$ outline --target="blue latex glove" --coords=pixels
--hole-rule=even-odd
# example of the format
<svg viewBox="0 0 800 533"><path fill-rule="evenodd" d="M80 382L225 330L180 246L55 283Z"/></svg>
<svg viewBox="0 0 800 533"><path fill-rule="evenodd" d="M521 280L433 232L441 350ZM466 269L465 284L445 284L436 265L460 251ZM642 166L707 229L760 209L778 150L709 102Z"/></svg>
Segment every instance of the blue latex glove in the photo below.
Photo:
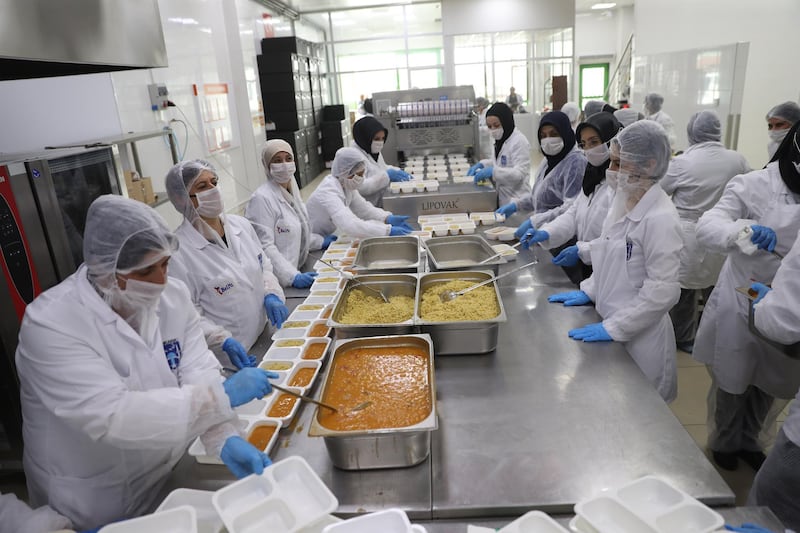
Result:
<svg viewBox="0 0 800 533"><path fill-rule="evenodd" d="M314 281L315 277L318 275L317 272L306 272L304 273L298 273L294 278L292 282L292 287L302 289L310 287Z"/></svg>
<svg viewBox="0 0 800 533"><path fill-rule="evenodd" d="M98 533L103 526L97 528L89 530L84 530L78 533Z"/></svg>
<svg viewBox="0 0 800 533"><path fill-rule="evenodd" d="M390 215L386 217L385 223L390 224L393 226L399 226L410 227L405 221L410 217L401 215Z"/></svg>
<svg viewBox="0 0 800 533"><path fill-rule="evenodd" d="M521 240L521 247L526 250L530 248L530 246L536 243L547 240L551 237L548 232L542 230L530 229L523 236Z"/></svg>
<svg viewBox="0 0 800 533"><path fill-rule="evenodd" d="M759 294L753 302L754 304L759 302L771 289L771 288L760 282L756 282L751 284L750 289L757 292Z"/></svg>
<svg viewBox="0 0 800 533"><path fill-rule="evenodd" d="M270 323L277 328L281 327L283 323L288 317L289 311L285 304L280 299L276 294L267 294L264 299L264 306Z"/></svg>
<svg viewBox="0 0 800 533"><path fill-rule="evenodd" d="M568 333L570 337L576 340L580 340L586 342L591 342L614 341L607 332L601 323L595 323L583 327L570 330Z"/></svg>
<svg viewBox="0 0 800 533"><path fill-rule="evenodd" d="M412 231L410 227L396 226L392 226L390 232L390 236L401 236L410 234Z"/></svg>
<svg viewBox="0 0 800 533"><path fill-rule="evenodd" d="M552 303L564 303L565 306L578 306L590 304L592 302L589 296L583 291L579 290L577 291L571 291L555 294L548 297L548 301Z"/></svg>
<svg viewBox="0 0 800 533"><path fill-rule="evenodd" d="M532 220L528 219L519 226L516 230L514 234L515 238L521 239L528 230L534 229L531 221Z"/></svg>
<svg viewBox="0 0 800 533"><path fill-rule="evenodd" d="M478 169L474 175L474 183L477 184L484 181L491 180L493 177L493 167L486 168Z"/></svg>
<svg viewBox="0 0 800 533"><path fill-rule="evenodd" d="M741 527L737 527L726 524L725 527L726 530L744 533L773 533L772 531L757 525L750 523L742 523Z"/></svg>
<svg viewBox="0 0 800 533"><path fill-rule="evenodd" d="M322 245L321 250L327 250L327 249L332 243L338 239L338 235L331 234L324 237Z"/></svg>
<svg viewBox="0 0 800 533"><path fill-rule="evenodd" d="M558 266L567 267L575 266L578 262L579 258L578 249L578 245L572 245L562 250L557 256L552 259L552 262Z"/></svg>
<svg viewBox="0 0 800 533"><path fill-rule="evenodd" d="M272 387L268 379L275 379L280 378L278 374L258 368L244 368L234 374L223 382L223 387L230 400L231 404L234 408L247 403L255 399L259 399L272 392Z"/></svg>
<svg viewBox="0 0 800 533"><path fill-rule="evenodd" d="M483 167L485 166L481 163L479 162L471 166L467 173L468 176L474 176L478 170L485 168Z"/></svg>
<svg viewBox="0 0 800 533"><path fill-rule="evenodd" d="M236 367L238 369L255 366L256 356L248 355L243 345L231 336L223 342L222 347L223 351L227 354L230 360Z"/></svg>
<svg viewBox="0 0 800 533"><path fill-rule="evenodd" d="M498 214L504 215L506 217L513 215L517 210L517 205L513 202L504 205L499 208L495 211Z"/></svg>
<svg viewBox="0 0 800 533"><path fill-rule="evenodd" d="M272 463L269 457L239 436L232 436L226 440L220 453L220 457L224 463L235 476L239 479L243 478L251 474L259 475L263 473L264 467L268 466Z"/></svg>
<svg viewBox="0 0 800 533"><path fill-rule="evenodd" d="M773 229L765 226L755 225L751 226L752 231L751 240L759 249L766 250L770 252L774 251L775 246L777 242L777 238Z"/></svg>
<svg viewBox="0 0 800 533"><path fill-rule="evenodd" d="M389 168L387 170L387 174L391 182L402 182L411 180L411 175L402 170L398 169Z"/></svg>

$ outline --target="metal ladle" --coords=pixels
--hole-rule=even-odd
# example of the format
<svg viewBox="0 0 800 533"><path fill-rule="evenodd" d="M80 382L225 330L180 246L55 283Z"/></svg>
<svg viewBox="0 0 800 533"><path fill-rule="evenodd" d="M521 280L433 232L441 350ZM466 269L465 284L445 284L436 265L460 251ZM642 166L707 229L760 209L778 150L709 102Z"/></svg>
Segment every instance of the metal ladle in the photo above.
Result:
<svg viewBox="0 0 800 533"><path fill-rule="evenodd" d="M319 257L319 261L340 273L348 279L352 281L353 285L360 286L379 295L385 303L389 303L389 299L379 290L369 286L364 283L354 279L351 273L345 271L320 258Z"/></svg>
<svg viewBox="0 0 800 533"><path fill-rule="evenodd" d="M484 264L490 261L491 260L503 255L507 253L510 250L502 250L502 251L495 254L479 262L478 264ZM510 249L514 249L521 245L523 243L520 241L510 247Z"/></svg>
<svg viewBox="0 0 800 533"><path fill-rule="evenodd" d="M457 291L450 290L441 292L439 295L441 302L448 302L468 292L487 284L500 279L523 269L533 265L538 264L538 260L534 258L534 260L524 265L520 266L502 274L495 276L476 284L461 290Z"/></svg>

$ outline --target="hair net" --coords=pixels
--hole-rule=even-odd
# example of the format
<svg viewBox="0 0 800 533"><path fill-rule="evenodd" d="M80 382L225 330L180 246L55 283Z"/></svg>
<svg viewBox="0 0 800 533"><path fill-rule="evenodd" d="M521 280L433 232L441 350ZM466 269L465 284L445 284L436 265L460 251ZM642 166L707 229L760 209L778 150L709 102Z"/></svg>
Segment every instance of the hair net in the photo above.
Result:
<svg viewBox="0 0 800 533"><path fill-rule="evenodd" d="M653 114L661 110L664 100L663 96L657 93L650 93L645 96L645 107Z"/></svg>
<svg viewBox="0 0 800 533"><path fill-rule="evenodd" d="M584 109L584 118L586 119L593 115L602 111L604 107L607 103L601 100L590 100L585 104Z"/></svg>
<svg viewBox="0 0 800 533"><path fill-rule="evenodd" d="M93 284L102 290L116 286L116 272L125 274L144 268L173 253L178 250L178 241L159 214L152 208L140 202L115 195L104 195L97 198L88 209L84 235L83 248L84 260L88 270L88 277Z"/></svg>
<svg viewBox="0 0 800 533"><path fill-rule="evenodd" d="M270 173L270 162L275 155L280 152L288 152L294 160L294 154L291 145L287 142L281 139L272 139L267 141L267 142L262 150L261 159L267 179L272 180L272 177Z"/></svg>
<svg viewBox="0 0 800 533"><path fill-rule="evenodd" d="M644 115L638 111L631 108L624 108L618 110L613 113L614 117L621 123L623 127L627 127L637 121L644 119Z"/></svg>
<svg viewBox="0 0 800 533"><path fill-rule="evenodd" d="M189 191L194 183L203 171L208 171L218 178L217 170L207 161L198 159L191 161L184 161L174 166L169 170L165 179L165 184L169 199L177 211L199 232L208 240L217 242L221 245L225 245L220 235L203 220L194 206L189 195Z"/></svg>
<svg viewBox="0 0 800 533"><path fill-rule="evenodd" d="M718 115L713 110L703 110L692 115L687 124L687 136L690 144L696 144L704 142L719 142L721 138L721 124Z"/></svg>
<svg viewBox="0 0 800 533"><path fill-rule="evenodd" d="M483 108L487 108L489 106L489 102L486 98L482 97L478 97L477 99L476 97L476 106Z"/></svg>
<svg viewBox="0 0 800 533"><path fill-rule="evenodd" d="M580 109L576 103L572 102L567 102L562 106L560 110L567 115L569 119L571 124L575 124L577 121L580 113Z"/></svg>
<svg viewBox="0 0 800 533"><path fill-rule="evenodd" d="M766 115L766 119L775 118L782 118L789 122L793 125L799 121L800 121L800 106L796 103L791 101L787 101L773 107Z"/></svg>
<svg viewBox="0 0 800 533"><path fill-rule="evenodd" d="M365 167L365 162L364 155L358 149L350 147L345 147L337 150L332 164L331 173L335 178L344 179L356 173L361 167Z"/></svg>
<svg viewBox="0 0 800 533"><path fill-rule="evenodd" d="M622 130L611 142L612 146L617 145L619 149L620 159L620 166L630 173L657 180L661 179L667 170L671 154L671 149L666 132L662 126L654 121L638 121Z"/></svg>

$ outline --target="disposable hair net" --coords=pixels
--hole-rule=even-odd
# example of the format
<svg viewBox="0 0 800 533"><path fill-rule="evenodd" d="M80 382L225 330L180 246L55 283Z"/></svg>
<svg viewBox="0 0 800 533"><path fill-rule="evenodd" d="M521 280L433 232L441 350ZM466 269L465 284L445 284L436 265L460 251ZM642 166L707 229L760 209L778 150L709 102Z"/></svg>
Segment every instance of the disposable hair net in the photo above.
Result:
<svg viewBox="0 0 800 533"><path fill-rule="evenodd" d="M580 113L580 109L576 103L572 102L567 102L562 106L561 111L569 117L570 123L576 124L578 117Z"/></svg>
<svg viewBox="0 0 800 533"><path fill-rule="evenodd" d="M346 179L358 171L365 166L365 162L363 154L358 149L350 147L345 147L337 150L334 160L332 164L331 172L334 177L341 179Z"/></svg>
<svg viewBox="0 0 800 533"><path fill-rule="evenodd" d="M645 105L648 110L653 114L661 110L664 100L663 96L657 93L650 93L645 96Z"/></svg>
<svg viewBox="0 0 800 533"><path fill-rule="evenodd" d="M482 108L485 108L489 106L489 102L486 98L482 97L478 97L476 100L476 106L478 106Z"/></svg>
<svg viewBox="0 0 800 533"><path fill-rule="evenodd" d="M185 219L206 238L212 241L216 241L223 246L223 242L217 233L200 217L189 196L189 191L194 183L203 171L208 171L218 178L217 170L206 160L195 160L182 162L172 167L168 172L165 181L168 198L178 212L182 214Z"/></svg>
<svg viewBox="0 0 800 533"><path fill-rule="evenodd" d="M696 144L704 142L719 142L721 138L721 124L718 116L713 110L703 110L692 115L687 124L687 136L690 144Z"/></svg>
<svg viewBox="0 0 800 533"><path fill-rule="evenodd" d="M800 106L796 103L792 101L787 101L773 107L766 115L766 119L775 118L782 118L794 125L796 123L800 120Z"/></svg>
<svg viewBox="0 0 800 533"><path fill-rule="evenodd" d="M613 113L614 117L621 123L623 127L627 127L637 121L644 119L644 115L638 111L634 109L630 108L625 108L617 110Z"/></svg>
<svg viewBox="0 0 800 533"><path fill-rule="evenodd" d="M601 112L606 104L606 102L601 100L590 100L585 104L584 109L584 119L588 118L594 114Z"/></svg>
<svg viewBox="0 0 800 533"><path fill-rule="evenodd" d="M656 181L662 178L667 170L671 154L671 149L666 132L662 126L654 121L639 121L621 130L619 134L611 141L612 145L617 145L619 149L621 171L642 177L648 177Z"/></svg>
<svg viewBox="0 0 800 533"><path fill-rule="evenodd" d="M275 155L280 152L286 152L292 156L294 160L294 153L290 144L282 139L272 139L267 141L267 142L262 150L261 159L265 174L268 180L272 180L273 179L270 172L270 162Z"/></svg>
<svg viewBox="0 0 800 533"><path fill-rule="evenodd" d="M173 254L178 248L178 240L157 212L141 202L114 195L104 195L97 198L88 209L83 244L84 261L87 267L89 280L103 292L117 286L116 273L125 274L148 267L165 257Z"/></svg>

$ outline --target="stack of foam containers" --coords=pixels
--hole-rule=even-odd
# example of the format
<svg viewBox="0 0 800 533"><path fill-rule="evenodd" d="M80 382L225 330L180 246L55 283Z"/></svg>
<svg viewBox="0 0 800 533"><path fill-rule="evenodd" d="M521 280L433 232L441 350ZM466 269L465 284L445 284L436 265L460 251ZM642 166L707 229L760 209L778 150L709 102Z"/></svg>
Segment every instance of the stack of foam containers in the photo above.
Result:
<svg viewBox="0 0 800 533"><path fill-rule="evenodd" d="M476 225L469 217L466 213L452 213L440 215L423 215L418 217L418 222L424 232L431 232L433 236L460 235L466 235L475 233Z"/></svg>
<svg viewBox="0 0 800 533"><path fill-rule="evenodd" d="M362 515L327 526L321 531L324 533L425 533L426 529L420 525L412 525L404 511L397 509L386 510Z"/></svg>

